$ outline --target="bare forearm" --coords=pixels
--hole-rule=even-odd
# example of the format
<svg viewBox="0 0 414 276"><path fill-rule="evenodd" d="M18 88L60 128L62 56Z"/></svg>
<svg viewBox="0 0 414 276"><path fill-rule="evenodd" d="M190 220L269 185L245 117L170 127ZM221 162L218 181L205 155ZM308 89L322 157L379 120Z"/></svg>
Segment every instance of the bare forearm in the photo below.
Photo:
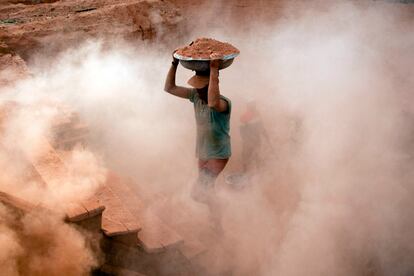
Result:
<svg viewBox="0 0 414 276"><path fill-rule="evenodd" d="M185 98L189 98L190 95L192 90L184 87L177 86L176 83L176 73L178 64L178 60L174 60L170 68L166 78L164 89L168 93L178 97Z"/></svg>
<svg viewBox="0 0 414 276"><path fill-rule="evenodd" d="M208 92L208 105L213 108L218 107L220 102L220 98L219 81L218 77L219 73L217 68L212 68L210 72L210 78Z"/></svg>
<svg viewBox="0 0 414 276"><path fill-rule="evenodd" d="M176 87L176 76L177 66L173 64L172 64L168 72L165 83L164 90L167 92L172 92L170 91Z"/></svg>

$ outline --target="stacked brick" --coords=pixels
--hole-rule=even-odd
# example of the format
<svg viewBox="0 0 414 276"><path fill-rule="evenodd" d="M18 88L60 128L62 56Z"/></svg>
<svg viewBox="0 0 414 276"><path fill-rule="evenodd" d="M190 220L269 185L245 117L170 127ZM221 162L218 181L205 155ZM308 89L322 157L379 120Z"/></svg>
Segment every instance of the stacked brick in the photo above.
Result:
<svg viewBox="0 0 414 276"><path fill-rule="evenodd" d="M98 270L111 275L123 275L127 272L131 275L195 275L196 266L191 263L191 258L203 251L201 245L194 246L194 242L186 242L178 232L162 220L159 215L150 210L137 194L130 189L131 184L114 173L109 172L104 183L93 196L88 199L63 206L66 211L65 222L81 228L90 233L86 236L98 256L104 256ZM31 183L39 183L46 187L52 183L57 184L59 180L70 179L70 172L66 166L65 159L69 154L74 144L68 144L66 138L80 136L76 126L83 125L75 113L63 107L61 114L54 120L52 129L54 134L50 137L40 137L36 151L31 152L19 151L19 159L26 164L25 178ZM0 191L0 202L22 216L27 213L44 215L54 210L46 210L41 202L27 202L12 195ZM19 108L14 104L10 104L4 109L0 109L0 127L1 119L5 119L12 109ZM1 154L14 156L16 152L10 152L0 144ZM81 132L83 141L87 139L85 132ZM41 208L48 212L32 212Z"/></svg>

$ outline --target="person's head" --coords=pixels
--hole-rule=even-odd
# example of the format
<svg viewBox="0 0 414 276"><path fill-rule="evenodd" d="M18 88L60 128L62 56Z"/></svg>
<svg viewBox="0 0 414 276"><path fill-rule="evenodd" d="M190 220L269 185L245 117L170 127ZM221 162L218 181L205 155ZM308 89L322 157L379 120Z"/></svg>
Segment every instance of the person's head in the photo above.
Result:
<svg viewBox="0 0 414 276"><path fill-rule="evenodd" d="M194 76L189 79L187 83L196 89L199 96L203 101L207 102L207 98L209 81L209 72L197 72Z"/></svg>

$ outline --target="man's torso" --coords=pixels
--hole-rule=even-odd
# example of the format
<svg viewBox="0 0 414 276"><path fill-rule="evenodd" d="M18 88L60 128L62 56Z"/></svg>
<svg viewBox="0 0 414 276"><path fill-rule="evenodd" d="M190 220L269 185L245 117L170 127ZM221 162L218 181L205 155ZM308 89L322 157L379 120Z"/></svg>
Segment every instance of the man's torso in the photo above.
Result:
<svg viewBox="0 0 414 276"><path fill-rule="evenodd" d="M221 99L227 101L228 105L228 110L224 112L219 112L211 108L199 98L197 91L194 90L189 99L194 104L194 108L197 127L196 153L199 159L205 160L212 159L226 159L230 157L231 153L230 134L229 136L230 124L231 104L230 100L221 95Z"/></svg>

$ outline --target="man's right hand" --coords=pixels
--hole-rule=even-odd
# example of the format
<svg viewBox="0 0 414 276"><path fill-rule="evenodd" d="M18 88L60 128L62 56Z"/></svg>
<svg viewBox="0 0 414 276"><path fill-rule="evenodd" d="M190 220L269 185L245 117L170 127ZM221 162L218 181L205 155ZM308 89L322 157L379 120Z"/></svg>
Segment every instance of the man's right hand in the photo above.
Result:
<svg viewBox="0 0 414 276"><path fill-rule="evenodd" d="M188 88L179 86L177 86L175 80L177 68L179 61L180 60L176 58L175 59L174 54L178 49L177 49L173 51L172 55L173 59L172 64L168 72L164 87L164 90L169 93L178 97L189 99L189 98L192 92L193 94L193 89Z"/></svg>
<svg viewBox="0 0 414 276"><path fill-rule="evenodd" d="M174 56L175 52L179 49L178 48L174 50L172 54L172 58L173 58L172 64L175 66L178 66L179 62L179 60L175 57Z"/></svg>

